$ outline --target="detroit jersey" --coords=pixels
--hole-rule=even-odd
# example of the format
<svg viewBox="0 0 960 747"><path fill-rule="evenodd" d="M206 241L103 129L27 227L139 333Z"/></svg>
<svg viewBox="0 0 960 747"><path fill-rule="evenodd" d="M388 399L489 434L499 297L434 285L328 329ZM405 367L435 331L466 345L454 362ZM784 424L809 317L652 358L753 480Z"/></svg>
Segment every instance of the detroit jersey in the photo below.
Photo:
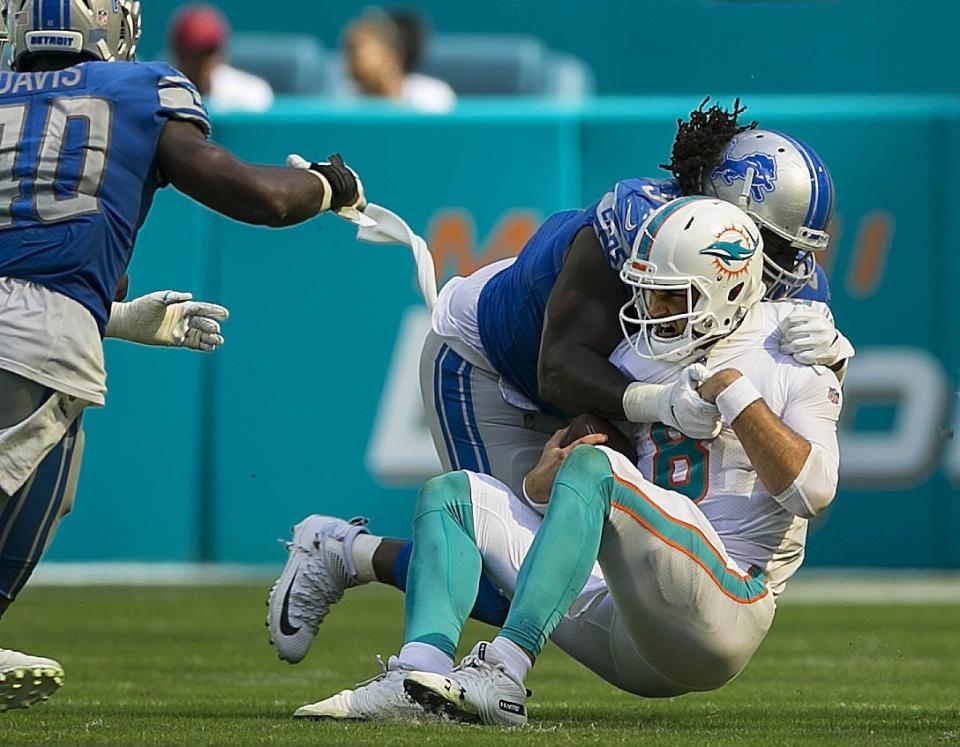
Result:
<svg viewBox="0 0 960 747"><path fill-rule="evenodd" d="M587 209L561 212L550 216L527 242L515 262L487 282L478 298L477 321L485 355L500 375L542 411L555 411L540 400L537 373L540 347L547 301L560 273L566 253L578 231L587 226L593 227L611 270L617 274L629 255L639 228L649 214L664 204L680 196L679 186L674 180L630 179L619 182L596 203Z"/></svg>
<svg viewBox="0 0 960 747"><path fill-rule="evenodd" d="M28 73L0 72L0 276L31 281L73 299L91 312L102 336L119 281L130 260L136 236L150 208L155 190L163 184L155 159L159 137L168 119L190 120L209 136L209 122L196 88L176 70L163 63L88 62L60 70Z"/></svg>
<svg viewBox="0 0 960 747"><path fill-rule="evenodd" d="M808 521L785 510L762 485L733 429L726 423L717 439L695 441L662 424L642 424L637 431L638 468L647 479L665 489L680 492L696 503L719 535L730 555L745 567L752 565L766 572L772 593L778 594L802 562ZM841 407L840 383L830 369L802 365L779 351L779 324L791 313L794 301L756 303L737 330L713 346L705 362L713 370L731 367L741 371L758 389L768 407L792 429L812 444L835 467L839 462L836 426ZM611 355L611 362L631 378L652 383L674 382L685 364L641 359L625 342ZM824 304L813 304L830 315Z"/></svg>

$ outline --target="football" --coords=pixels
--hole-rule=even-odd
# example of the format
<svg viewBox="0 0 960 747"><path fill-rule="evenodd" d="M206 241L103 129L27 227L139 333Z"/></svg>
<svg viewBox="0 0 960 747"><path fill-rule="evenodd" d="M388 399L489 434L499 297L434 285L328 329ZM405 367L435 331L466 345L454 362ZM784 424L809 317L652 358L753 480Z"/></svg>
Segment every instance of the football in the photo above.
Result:
<svg viewBox="0 0 960 747"><path fill-rule="evenodd" d="M561 443L561 447L567 446L578 439L591 434L600 433L605 434L608 440L603 445L622 454L635 463L637 456L635 443L619 428L609 421L596 415L585 414L575 417L569 424L568 429Z"/></svg>

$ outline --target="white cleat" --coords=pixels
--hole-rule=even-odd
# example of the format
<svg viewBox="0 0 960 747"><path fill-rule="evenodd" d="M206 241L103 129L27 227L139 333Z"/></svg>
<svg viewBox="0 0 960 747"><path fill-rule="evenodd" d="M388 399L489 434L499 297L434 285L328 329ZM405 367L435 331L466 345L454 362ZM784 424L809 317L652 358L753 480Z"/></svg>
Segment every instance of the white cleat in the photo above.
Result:
<svg viewBox="0 0 960 747"><path fill-rule="evenodd" d="M37 702L46 701L63 684L64 674L62 666L54 660L31 656L12 650L0 649L0 712L18 708L26 708Z"/></svg>
<svg viewBox="0 0 960 747"><path fill-rule="evenodd" d="M493 658L494 653L486 642L479 642L453 672L445 675L418 671L409 673L403 683L407 694L428 712L471 723L481 723L512 727L522 726L527 723L526 703L528 692L522 683L511 677L502 661Z"/></svg>
<svg viewBox="0 0 960 747"><path fill-rule="evenodd" d="M412 720L424 716L424 710L410 699L404 691L404 678L412 671L400 665L396 657L391 657L386 666L378 655L377 659L382 671L379 675L358 685L354 690L344 690L324 700L298 708L292 716L296 719L385 720Z"/></svg>
<svg viewBox="0 0 960 747"><path fill-rule="evenodd" d="M281 575L270 590L267 602L268 608L267 625L270 630L271 642L276 648L280 658L291 663L297 663L305 657L320 625L332 606L341 598L346 588L358 585L351 553L353 541L357 534L366 533L365 525L368 520L358 518L348 522L335 517L310 515L294 527L292 541L287 543L288 559Z"/></svg>

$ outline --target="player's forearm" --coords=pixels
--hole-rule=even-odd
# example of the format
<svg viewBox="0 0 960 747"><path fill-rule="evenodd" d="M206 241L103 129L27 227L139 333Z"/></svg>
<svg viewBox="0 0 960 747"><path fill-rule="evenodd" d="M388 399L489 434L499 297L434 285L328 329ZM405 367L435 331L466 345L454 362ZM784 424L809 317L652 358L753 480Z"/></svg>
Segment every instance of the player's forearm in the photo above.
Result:
<svg viewBox="0 0 960 747"><path fill-rule="evenodd" d="M225 162L220 168L210 171L206 179L193 181L180 189L206 206L226 216L245 223L278 227L295 225L320 213L324 198L324 189L321 181L308 171L304 170L247 164L231 159Z"/></svg>
<svg viewBox="0 0 960 747"><path fill-rule="evenodd" d="M773 413L762 399L757 399L743 410L733 421L731 425L764 487L774 496L779 495L793 485L801 473L811 451L810 443L786 425Z"/></svg>
<svg viewBox="0 0 960 747"><path fill-rule="evenodd" d="M610 363L608 358L585 346L577 346L558 351L553 355L541 355L538 376L540 395L543 400L570 415L590 413L617 420L624 420L623 395L631 381Z"/></svg>

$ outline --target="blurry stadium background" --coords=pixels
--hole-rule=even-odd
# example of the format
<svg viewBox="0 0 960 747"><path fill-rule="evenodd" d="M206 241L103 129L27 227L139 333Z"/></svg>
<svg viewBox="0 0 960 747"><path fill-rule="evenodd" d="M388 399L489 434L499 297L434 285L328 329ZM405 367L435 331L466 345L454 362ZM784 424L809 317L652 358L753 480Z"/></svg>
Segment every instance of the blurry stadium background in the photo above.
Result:
<svg viewBox="0 0 960 747"><path fill-rule="evenodd" d="M422 69L454 86L461 99L451 114L428 116L380 102L344 98L340 34L361 5L297 0L273 5L232 0L222 6L233 27L231 63L268 78L279 97L266 113L213 112L214 139L249 159L276 164L295 151L317 160L338 151L363 175L369 198L398 212L431 243L444 278L516 252L539 221L553 211L590 204L620 178L655 175L668 158L676 122L708 94L728 105L739 95L762 126L787 130L815 147L832 170L838 193L833 245L825 257L837 323L859 349L845 385L841 491L830 512L812 529L807 566L960 569L960 396L960 334L954 305L960 297L960 75L946 57L954 41L960 6L947 0L927 1L925 14L898 0L603 0L492 0L472 4L436 0L416 4L435 28ZM418 402L417 359L426 321L407 249L357 244L351 227L329 216L297 228L270 232L221 219L167 189L146 222L130 268L131 296L162 288L182 289L230 307L226 348L211 357L108 342L108 407L86 413L87 449L74 513L64 522L38 575L58 575L62 562L279 564L284 555L274 540L308 512L369 516L377 533L405 536L418 482L439 470ZM146 2L141 58L170 57L165 32L176 3Z"/></svg>

